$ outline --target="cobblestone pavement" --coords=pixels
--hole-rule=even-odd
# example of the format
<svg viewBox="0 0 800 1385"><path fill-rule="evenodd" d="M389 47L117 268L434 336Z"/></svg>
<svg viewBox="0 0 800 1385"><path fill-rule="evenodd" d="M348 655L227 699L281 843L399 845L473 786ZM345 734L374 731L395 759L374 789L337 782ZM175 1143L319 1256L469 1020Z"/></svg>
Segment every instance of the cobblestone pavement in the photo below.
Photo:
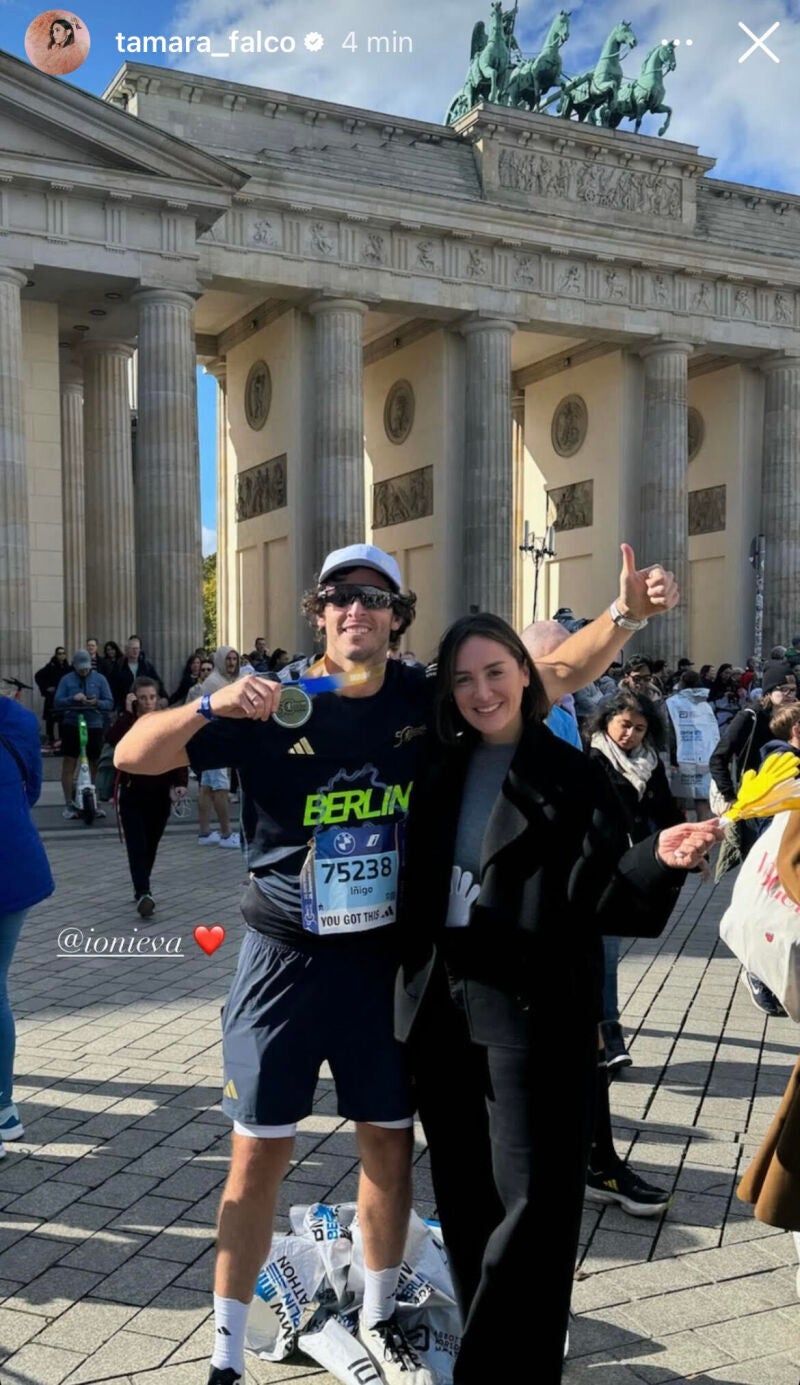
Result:
<svg viewBox="0 0 800 1385"><path fill-rule="evenodd" d="M213 1219L227 1161L227 1123L219 1110L219 1009L233 971L242 927L236 900L244 875L239 853L198 847L188 834L168 833L155 872L157 912L147 931L183 936L183 957L57 954L60 930L80 928L89 940L145 931L134 911L122 847L110 832L92 834L78 823L47 842L59 888L27 921L10 977L18 1021L17 1096L27 1131L0 1165L0 1378L4 1385L114 1384L205 1385L208 1352ZM633 944L620 966L634 1065L612 1088L618 1146L645 1176L674 1185L676 1197L666 1217L652 1222L586 1206L567 1385L630 1385L688 1379L734 1385L799 1385L800 1348L795 1255L791 1237L758 1224L733 1196L736 1179L774 1110L797 1051L796 1031L788 1021L764 1021L737 982L737 965L716 941L717 922L728 891L690 884L664 938ZM322 1078L314 1114L298 1137L298 1159L280 1199L282 1215L292 1203L354 1197L357 1167L352 1132L338 1119L330 1081ZM547 1272L546 1250L509 1328L522 1370L535 1372L535 1276ZM248 1357L248 1382L332 1378L299 1356L289 1364L269 1365ZM417 1135L416 1205L425 1215L434 1211L424 1145ZM210 958L191 939L194 925L220 923L228 930L225 942ZM557 1196L557 1158L543 1197ZM558 1063L558 1033L544 1061Z"/></svg>

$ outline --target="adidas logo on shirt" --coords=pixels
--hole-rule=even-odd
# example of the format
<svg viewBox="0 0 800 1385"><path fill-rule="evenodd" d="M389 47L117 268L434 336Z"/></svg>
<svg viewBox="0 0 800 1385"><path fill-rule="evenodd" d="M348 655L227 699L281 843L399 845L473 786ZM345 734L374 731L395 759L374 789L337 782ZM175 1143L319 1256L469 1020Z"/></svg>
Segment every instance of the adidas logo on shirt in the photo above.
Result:
<svg viewBox="0 0 800 1385"><path fill-rule="evenodd" d="M314 755L315 752L307 739L303 737L290 748L288 753L298 755Z"/></svg>

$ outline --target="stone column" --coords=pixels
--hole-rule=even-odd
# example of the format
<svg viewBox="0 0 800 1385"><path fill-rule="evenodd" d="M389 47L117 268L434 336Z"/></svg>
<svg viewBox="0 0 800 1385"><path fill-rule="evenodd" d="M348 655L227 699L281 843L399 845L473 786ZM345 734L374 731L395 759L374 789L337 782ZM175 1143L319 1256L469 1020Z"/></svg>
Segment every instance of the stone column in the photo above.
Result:
<svg viewBox="0 0 800 1385"><path fill-rule="evenodd" d="M527 623L524 608L524 565L527 559L519 550L524 528L525 481L524 466L525 453L524 442L525 407L525 391L515 389L511 396L513 485L512 492L512 519L511 548L513 579L513 623L516 630L521 631Z"/></svg>
<svg viewBox="0 0 800 1385"><path fill-rule="evenodd" d="M26 683L32 683L31 587L30 576L28 484L26 465L23 406L23 352L20 293L28 278L20 271L0 266L0 676L15 677Z"/></svg>
<svg viewBox="0 0 800 1385"><path fill-rule="evenodd" d="M194 300L184 292L167 289L141 289L132 296L139 312L136 520L139 608L139 626L145 649L170 691L177 683L186 659L202 641L203 629L199 461L196 408L196 357L193 328Z"/></svg>
<svg viewBox="0 0 800 1385"><path fill-rule="evenodd" d="M459 327L466 341L466 432L463 486L463 540L464 574L463 608L492 612L513 621L512 499L513 495L511 381L510 347L516 324L506 320L475 318Z"/></svg>
<svg viewBox="0 0 800 1385"><path fill-rule="evenodd" d="M84 401L85 550L86 554L86 628L82 637L92 634L101 645L111 638L122 645L136 630L135 567L136 563L133 512L133 489L128 364L135 348L120 341L97 341L83 345Z"/></svg>
<svg viewBox="0 0 800 1385"><path fill-rule="evenodd" d="M363 370L362 323L368 305L357 300L321 298L310 304L308 309L314 320L315 457L315 506L312 547L313 562L316 570L328 552L365 539Z"/></svg>
<svg viewBox="0 0 800 1385"><path fill-rule="evenodd" d="M231 517L230 497L231 493L227 462L228 412L227 403L227 363L223 358L206 367L206 373L214 377L218 386L216 406L217 513L216 518L217 542L217 591L216 612L218 644L232 644L228 627L229 613L228 605L230 548L229 540Z"/></svg>
<svg viewBox="0 0 800 1385"><path fill-rule="evenodd" d="M785 354L760 363L766 379L762 471L762 531L765 536L765 550L763 640L766 653L773 645L787 643L800 625L800 355Z"/></svg>
<svg viewBox="0 0 800 1385"><path fill-rule="evenodd" d="M74 650L82 646L90 633L87 624L86 601L85 494L84 466L83 379L79 367L63 361L60 372L60 405L61 429L63 542L64 642L69 659Z"/></svg>
<svg viewBox="0 0 800 1385"><path fill-rule="evenodd" d="M654 619L639 641L641 647L657 658L665 658L673 668L676 659L688 653L688 361L693 349L687 342L657 341L642 348L640 354L644 362L644 420L641 465L641 551L636 554L640 566L658 562L674 572L680 589L680 603L672 612Z"/></svg>

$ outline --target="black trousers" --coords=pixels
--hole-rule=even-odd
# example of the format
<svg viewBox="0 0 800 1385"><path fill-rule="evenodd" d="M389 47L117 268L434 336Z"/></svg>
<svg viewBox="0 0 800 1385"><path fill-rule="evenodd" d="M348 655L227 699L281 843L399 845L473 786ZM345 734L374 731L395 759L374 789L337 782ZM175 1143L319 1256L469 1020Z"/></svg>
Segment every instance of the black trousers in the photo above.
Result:
<svg viewBox="0 0 800 1385"><path fill-rule="evenodd" d="M131 877L136 897L150 892L150 880L158 847L169 817L171 802L168 789L163 793L139 793L121 788L119 796L119 811L124 835Z"/></svg>
<svg viewBox="0 0 800 1385"><path fill-rule="evenodd" d="M520 1011L517 1035L501 1034L502 1043L477 1045L470 1040L465 1015L439 991L434 1005L426 1001L409 1045L421 1119L429 1144L435 1195L464 1326L462 1345L454 1370L454 1385L484 1385L497 1374L498 1340L521 1310L529 1346L521 1350L520 1367L533 1367L537 1385L560 1383L593 1122L597 1055L596 1017L571 1016L559 1022Z"/></svg>

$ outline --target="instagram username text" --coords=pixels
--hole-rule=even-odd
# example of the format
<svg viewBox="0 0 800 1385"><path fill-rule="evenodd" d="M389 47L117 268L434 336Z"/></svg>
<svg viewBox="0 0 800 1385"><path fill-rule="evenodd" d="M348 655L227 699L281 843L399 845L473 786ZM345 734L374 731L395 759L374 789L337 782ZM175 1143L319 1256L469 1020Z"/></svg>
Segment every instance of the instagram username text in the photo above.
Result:
<svg viewBox="0 0 800 1385"><path fill-rule="evenodd" d="M192 53L203 54L216 58L226 58L237 55L294 53L304 46L311 53L319 52L326 44L324 37L316 32L309 33L301 41L290 35L279 36L262 32L246 33L234 29L214 39L207 35L178 34L166 35L129 35L119 32L115 35L117 52L131 54L162 53L188 54ZM400 34L393 30L391 34L365 35L361 38L352 30L339 46L353 54L361 48L368 53L385 54L413 54L413 41L410 36Z"/></svg>

